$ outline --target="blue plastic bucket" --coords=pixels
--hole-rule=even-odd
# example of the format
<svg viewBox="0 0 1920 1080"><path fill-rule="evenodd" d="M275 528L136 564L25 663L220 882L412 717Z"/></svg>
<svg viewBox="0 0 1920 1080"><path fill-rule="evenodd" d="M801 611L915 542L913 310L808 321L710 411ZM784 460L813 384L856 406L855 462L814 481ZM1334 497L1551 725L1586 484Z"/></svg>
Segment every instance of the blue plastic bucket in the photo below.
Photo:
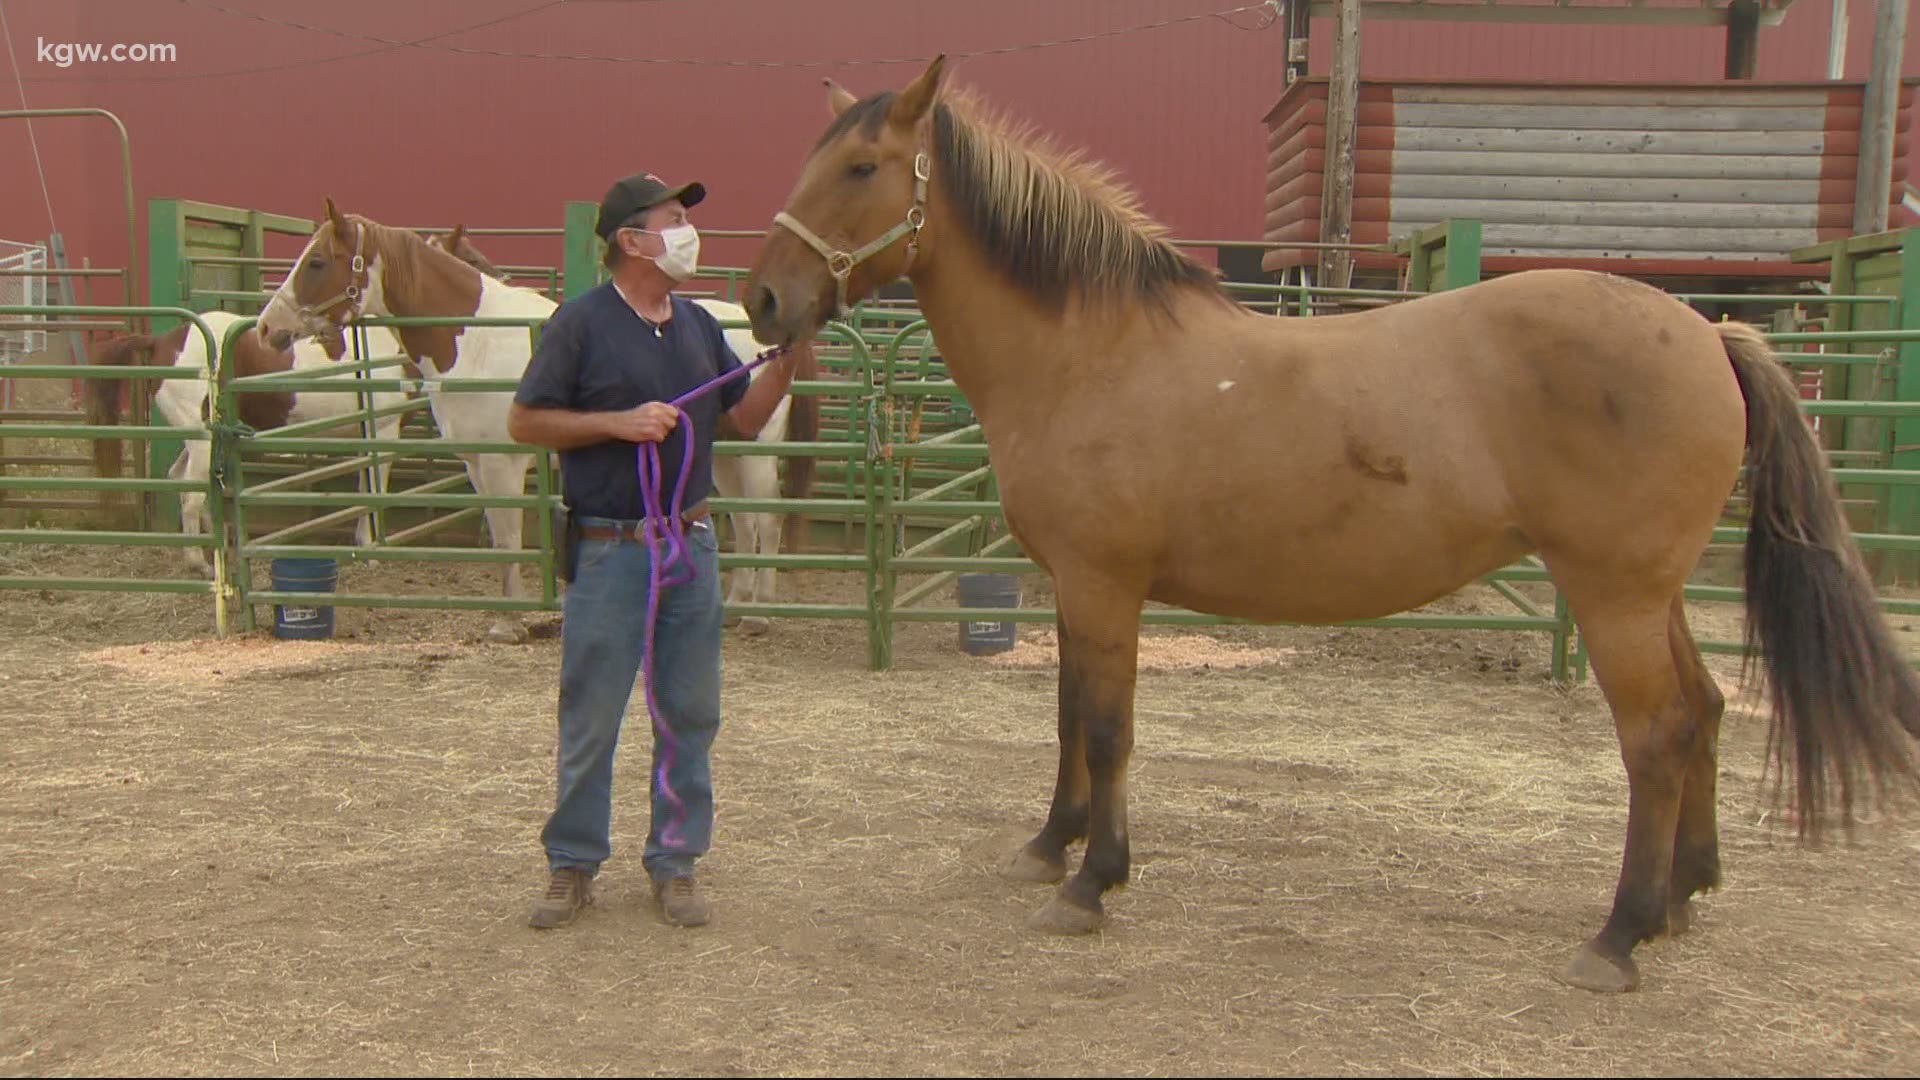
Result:
<svg viewBox="0 0 1920 1080"><path fill-rule="evenodd" d="M338 565L335 559L317 558L276 558L271 561L272 587L274 591L289 592L331 593L335 591L338 575ZM334 610L332 606L311 606L275 604L274 636L281 639L312 640L332 638L334 630Z"/></svg>
<svg viewBox="0 0 1920 1080"><path fill-rule="evenodd" d="M968 608L1016 608L1020 606L1021 596L1018 576L1009 574L960 574L956 580L960 606ZM1016 622L970 622L960 623L960 643L963 650L973 656L991 655L1011 650L1016 643L1018 626Z"/></svg>

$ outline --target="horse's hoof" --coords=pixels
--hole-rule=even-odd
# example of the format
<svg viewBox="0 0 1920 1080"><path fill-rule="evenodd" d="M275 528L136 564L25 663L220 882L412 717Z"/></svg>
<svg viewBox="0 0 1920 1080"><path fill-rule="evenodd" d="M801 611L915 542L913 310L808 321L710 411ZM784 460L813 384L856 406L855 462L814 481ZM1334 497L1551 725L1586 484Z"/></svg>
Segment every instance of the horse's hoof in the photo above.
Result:
<svg viewBox="0 0 1920 1080"><path fill-rule="evenodd" d="M1681 937L1690 931L1694 917L1694 905L1690 900L1669 906L1668 913L1667 926L1662 936L1673 938Z"/></svg>
<svg viewBox="0 0 1920 1080"><path fill-rule="evenodd" d="M1043 932L1062 935L1077 935L1089 933L1101 929L1106 924L1107 918L1103 910L1085 908L1067 899L1061 893L1056 893L1045 906L1034 913L1028 920L1029 928Z"/></svg>
<svg viewBox="0 0 1920 1080"><path fill-rule="evenodd" d="M741 618L739 627L742 634L749 637L758 637L767 634L771 628L770 620L765 617L755 616L750 616Z"/></svg>
<svg viewBox="0 0 1920 1080"><path fill-rule="evenodd" d="M1023 846L1008 861L1003 868L1003 874L1012 880L1038 884L1057 884L1066 877L1065 860L1051 861L1034 854Z"/></svg>
<svg viewBox="0 0 1920 1080"><path fill-rule="evenodd" d="M528 638L527 630L522 625L507 623L495 623L489 630L487 634L487 640L492 643L501 644L524 644Z"/></svg>
<svg viewBox="0 0 1920 1080"><path fill-rule="evenodd" d="M1583 945L1556 979L1565 985L1598 993L1622 993L1636 990L1640 984L1637 967L1630 956L1614 960L1601 955L1591 944Z"/></svg>

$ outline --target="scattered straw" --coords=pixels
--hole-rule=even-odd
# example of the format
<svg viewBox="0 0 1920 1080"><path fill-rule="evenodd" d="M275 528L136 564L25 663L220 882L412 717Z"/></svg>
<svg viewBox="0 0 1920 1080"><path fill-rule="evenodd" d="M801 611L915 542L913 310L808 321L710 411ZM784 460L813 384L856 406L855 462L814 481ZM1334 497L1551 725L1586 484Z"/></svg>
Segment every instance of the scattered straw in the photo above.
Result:
<svg viewBox="0 0 1920 1080"><path fill-rule="evenodd" d="M1138 666L1141 671L1183 672L1258 668L1286 661L1298 651L1293 648L1253 647L1222 641L1200 634L1142 636L1139 644ZM988 657L989 664L1008 668L1052 668L1058 665L1058 643L1054 630L1040 630L1029 640L1020 640L1010 651Z"/></svg>
<svg viewBox="0 0 1920 1080"><path fill-rule="evenodd" d="M244 677L331 674L370 667L409 666L420 662L448 659L468 651L463 645L423 643L369 645L343 642L241 638L226 641L209 639L158 642L108 648L86 654L85 660L110 666L127 675L176 686L209 686Z"/></svg>

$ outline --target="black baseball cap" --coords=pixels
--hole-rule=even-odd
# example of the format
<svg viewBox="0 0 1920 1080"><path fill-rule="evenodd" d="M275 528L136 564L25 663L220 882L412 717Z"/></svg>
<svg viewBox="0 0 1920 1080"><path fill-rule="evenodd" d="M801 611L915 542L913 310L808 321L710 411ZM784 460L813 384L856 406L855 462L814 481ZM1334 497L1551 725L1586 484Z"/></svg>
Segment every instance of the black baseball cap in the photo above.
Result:
<svg viewBox="0 0 1920 1080"><path fill-rule="evenodd" d="M601 239L609 241L613 232L634 215L668 201L677 199L689 209L705 199L706 191L701 183L693 181L673 188L652 173L637 173L617 181L609 190L601 202L595 228Z"/></svg>

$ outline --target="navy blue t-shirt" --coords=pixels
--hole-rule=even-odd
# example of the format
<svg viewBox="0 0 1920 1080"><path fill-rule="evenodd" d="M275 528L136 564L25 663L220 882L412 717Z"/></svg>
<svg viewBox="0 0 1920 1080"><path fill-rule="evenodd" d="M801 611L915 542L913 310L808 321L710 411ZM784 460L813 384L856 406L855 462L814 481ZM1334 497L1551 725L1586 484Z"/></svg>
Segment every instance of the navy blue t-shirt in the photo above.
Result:
<svg viewBox="0 0 1920 1080"><path fill-rule="evenodd" d="M655 334L609 281L560 306L548 320L514 398L527 407L616 412L656 401L667 402L742 364L727 344L719 323L709 312L689 300L672 297L672 317ZM565 502L576 515L637 519L644 517L639 481L640 444L611 440L560 453ZM682 508L695 506L711 491L711 446L719 416L739 403L748 391L748 376L741 376L683 406L696 428L695 451ZM685 450L685 419L659 447L662 469L661 504L664 510L671 500Z"/></svg>

